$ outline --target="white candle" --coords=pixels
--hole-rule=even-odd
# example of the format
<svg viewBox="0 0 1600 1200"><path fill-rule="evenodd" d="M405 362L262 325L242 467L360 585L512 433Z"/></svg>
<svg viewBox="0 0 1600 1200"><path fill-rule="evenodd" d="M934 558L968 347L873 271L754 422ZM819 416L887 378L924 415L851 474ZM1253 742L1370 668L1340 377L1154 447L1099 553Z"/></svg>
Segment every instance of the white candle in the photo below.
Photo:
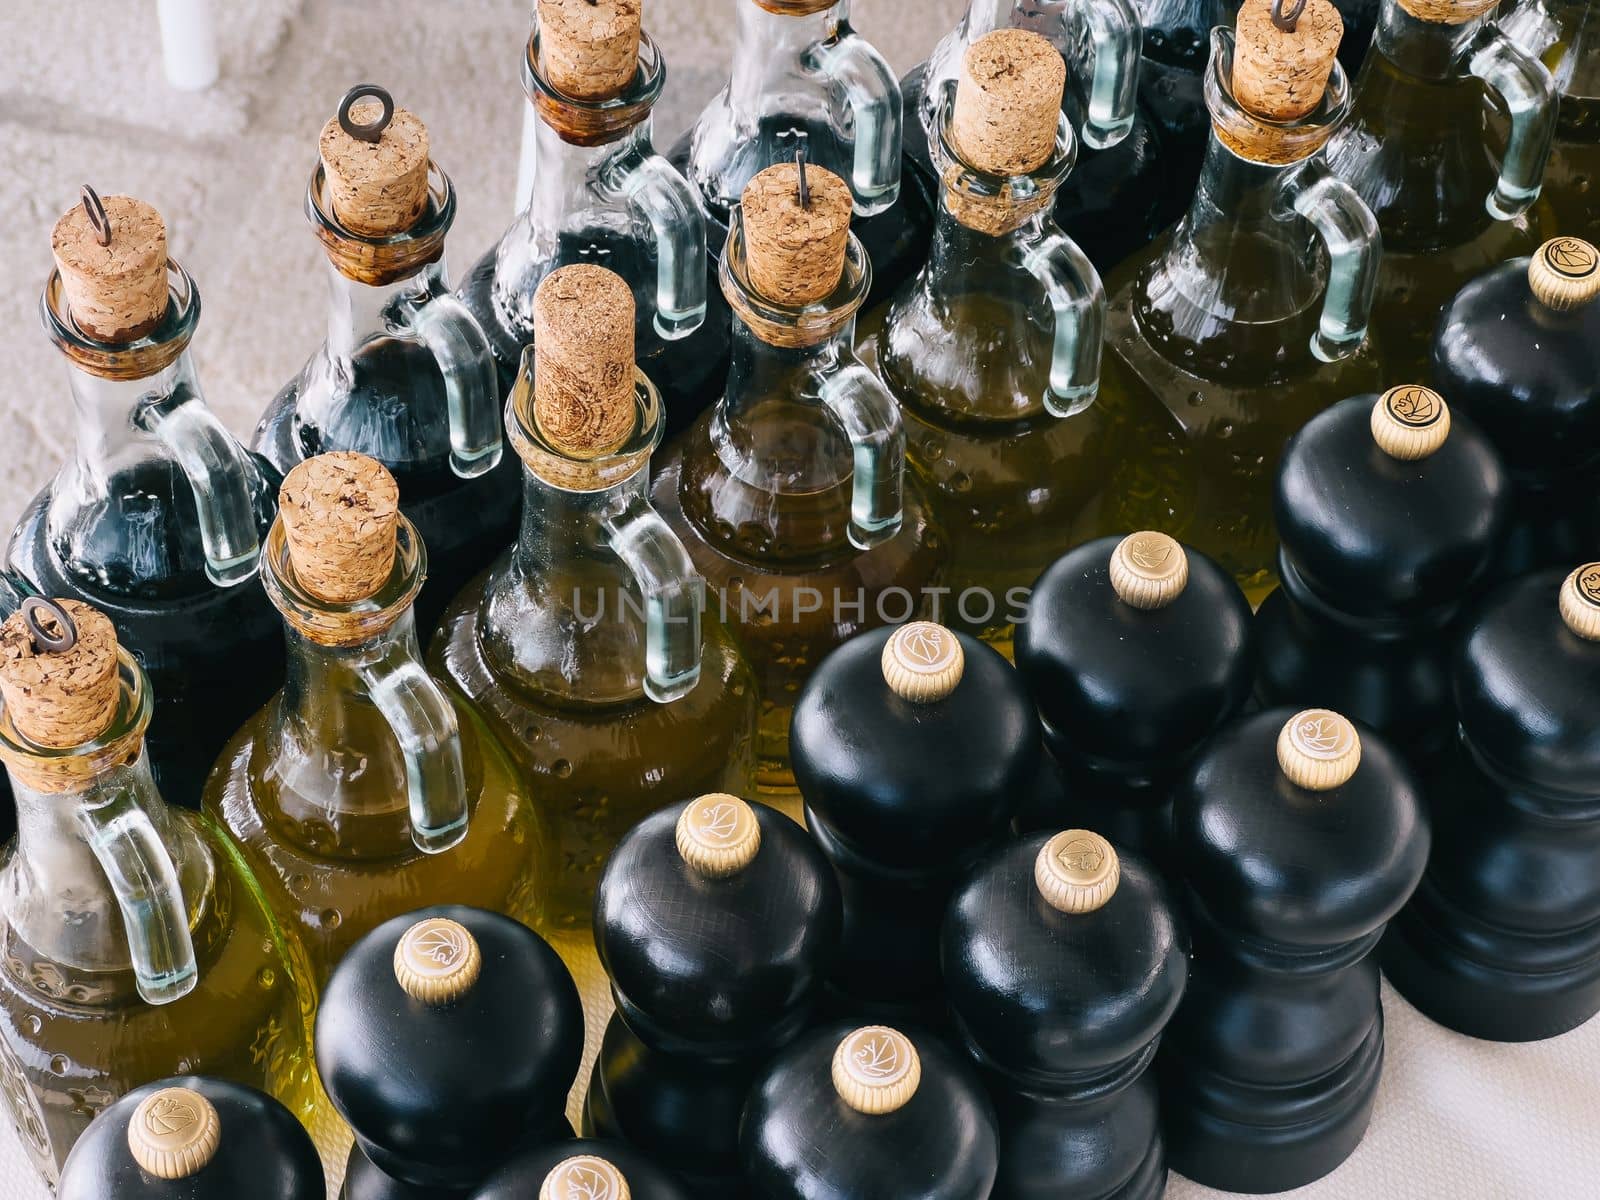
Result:
<svg viewBox="0 0 1600 1200"><path fill-rule="evenodd" d="M168 80L174 87L189 91L203 90L214 83L220 75L211 0L158 0L158 7L165 71Z"/></svg>

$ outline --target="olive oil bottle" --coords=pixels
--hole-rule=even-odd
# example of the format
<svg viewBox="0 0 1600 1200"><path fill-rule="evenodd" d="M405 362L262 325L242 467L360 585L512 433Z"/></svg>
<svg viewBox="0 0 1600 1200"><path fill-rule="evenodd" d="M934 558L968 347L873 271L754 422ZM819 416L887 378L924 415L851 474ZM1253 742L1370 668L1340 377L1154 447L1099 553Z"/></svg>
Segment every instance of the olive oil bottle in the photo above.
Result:
<svg viewBox="0 0 1600 1200"><path fill-rule="evenodd" d="M1557 123L1541 196L1553 213L1555 229L1591 242L1600 241L1600 11L1588 0L1524 0L1497 20L1508 36L1527 53L1539 59L1550 73L1559 93Z"/></svg>

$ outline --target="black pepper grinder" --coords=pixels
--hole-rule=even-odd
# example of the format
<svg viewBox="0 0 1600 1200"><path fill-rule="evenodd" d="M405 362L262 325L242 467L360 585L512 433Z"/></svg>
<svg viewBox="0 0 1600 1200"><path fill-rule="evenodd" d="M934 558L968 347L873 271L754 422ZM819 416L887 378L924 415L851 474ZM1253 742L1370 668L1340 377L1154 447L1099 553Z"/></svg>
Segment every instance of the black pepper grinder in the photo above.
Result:
<svg viewBox="0 0 1600 1200"><path fill-rule="evenodd" d="M738 1128L744 1100L760 1068L809 1021L837 947L841 919L838 887L828 861L803 829L774 809L725 794L712 794L658 811L629 830L612 853L596 890L595 931L599 956L611 980L616 1006L592 1074L585 1110L585 1132L626 1141L682 1177L698 1197L739 1197Z"/></svg>
<svg viewBox="0 0 1600 1200"><path fill-rule="evenodd" d="M1353 1152L1367 1128L1383 1059L1383 1026L1376 947L1386 924L1416 888L1428 856L1429 832L1419 788L1403 758L1376 735L1331 711L1277 709L1247 716L1219 733L1199 755L1174 793L1174 824L1194 948L1188 991L1164 1038L1159 1060L1165 1129L1172 1168L1196 1181L1222 1190L1261 1193L1295 1188L1326 1175Z"/></svg>
<svg viewBox="0 0 1600 1200"><path fill-rule="evenodd" d="M211 1078L190 1076L159 1081L133 1090L99 1114L77 1142L64 1165L56 1193L58 1200L289 1200L325 1200L326 1182L315 1145L298 1120L279 1101L250 1087Z"/></svg>
<svg viewBox="0 0 1600 1200"><path fill-rule="evenodd" d="M1600 251L1576 237L1558 237L1546 242L1531 257L1511 259L1467 284L1444 309L1432 348L1433 383L1458 411L1470 415L1495 445L1512 477L1515 495L1511 525L1493 577L1501 580L1543 567L1567 567L1593 553L1600 534L1600 506L1591 485L1594 468L1600 464L1600 303Z"/></svg>
<svg viewBox="0 0 1600 1200"><path fill-rule="evenodd" d="M781 1052L750 1094L741 1133L741 1151L749 1194L763 1200L976 1200L990 1196L996 1174L997 1148L994 1112L977 1079L960 1059L936 1039L881 1026L854 1027L847 1023L830 1023L807 1033Z"/></svg>
<svg viewBox="0 0 1600 1200"><path fill-rule="evenodd" d="M1454 688L1460 738L1429 787L1435 822L1435 850L1421 889L1392 925L1383 949L1384 969L1398 990L1429 1017L1457 1031L1502 1042L1548 1038L1576 1027L1600 1010L1600 728L1600 564L1593 561L1569 573L1542 570L1494 592L1467 628L1455 663Z"/></svg>
<svg viewBox="0 0 1600 1200"><path fill-rule="evenodd" d="M1160 876L1140 858L1120 855L1106 839L1086 829L1034 836L1004 848L980 866L955 894L942 931L945 987L966 1050L980 1067L997 1111L1000 1148L995 1200L1029 1200L1071 1196L1157 1200L1168 1177L1155 1079L1148 1074L1163 1029L1179 1004L1188 974L1188 937Z"/></svg>
<svg viewBox="0 0 1600 1200"><path fill-rule="evenodd" d="M588 1138L542 1146L519 1154L492 1176L471 1200L690 1200L703 1194L683 1187L679 1180L632 1147L622 1143Z"/></svg>
<svg viewBox="0 0 1600 1200"><path fill-rule="evenodd" d="M997 652L975 639L927 621L860 634L825 657L801 692L790 727L791 759L808 826L838 875L843 899L843 933L833 982L847 1011L870 1011L887 1020L914 1016L930 1022L942 1019L938 932L954 883L995 844L1009 835L1010 821L1023 794L1034 785L1040 761L1037 720L1016 672Z"/></svg>
<svg viewBox="0 0 1600 1200"><path fill-rule="evenodd" d="M391 919L354 944L334 972L322 997L316 1028L316 1061L329 1098L356 1134L343 1191L345 1200L439 1200L466 1195L517 1149L573 1137L563 1109L583 1053L584 1020L577 988L558 956L540 936L510 917L463 906L438 906Z"/></svg>
<svg viewBox="0 0 1600 1200"><path fill-rule="evenodd" d="M1163 859L1170 827L1170 786L1195 748L1238 712L1249 696L1255 662L1250 606L1232 576L1208 557L1157 531L1094 540L1072 549L1044 572L1034 590L1016 641L1017 666L1042 719L1045 745L1062 769L1065 803L1060 811L1028 813L1026 826L1083 825L1152 858Z"/></svg>
<svg viewBox="0 0 1600 1200"><path fill-rule="evenodd" d="M1511 488L1492 445L1471 420L1456 414L1438 393L1415 383L1341 401L1312 419L1286 445L1277 478L1275 500L1281 586L1264 600L1256 618L1258 658L1257 694L1264 705L1326 706L1373 727L1421 766L1431 760L1455 728L1448 681L1455 619L1482 585L1505 532Z"/></svg>

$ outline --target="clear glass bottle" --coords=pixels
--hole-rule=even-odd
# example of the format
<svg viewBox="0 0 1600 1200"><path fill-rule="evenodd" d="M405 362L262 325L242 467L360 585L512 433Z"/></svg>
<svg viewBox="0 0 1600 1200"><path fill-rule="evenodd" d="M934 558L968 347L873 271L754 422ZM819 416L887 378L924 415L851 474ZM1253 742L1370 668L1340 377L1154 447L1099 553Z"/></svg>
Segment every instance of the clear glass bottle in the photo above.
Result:
<svg viewBox="0 0 1600 1200"><path fill-rule="evenodd" d="M1107 352L1098 405L1115 428L1116 480L1097 533L1159 527L1213 557L1237 578L1254 603L1273 585L1272 487L1281 446L1310 416L1347 395L1377 389L1378 362L1364 345L1380 247L1374 215L1348 185L1332 177L1320 151L1348 115L1349 95L1345 76L1336 62L1319 107L1298 121L1276 122L1256 117L1234 98L1232 86L1233 32L1214 29L1205 90L1213 127L1202 178L1188 212L1171 232L1108 276Z"/></svg>
<svg viewBox="0 0 1600 1200"><path fill-rule="evenodd" d="M761 792L800 818L789 758L789 719L800 688L822 657L860 631L909 619L927 606L929 588L941 582L945 551L915 484L905 486L905 432L893 399L852 351L856 313L870 290L871 266L859 240L850 234L843 273L833 294L804 307L774 302L761 295L750 278L742 211L735 209L721 279L733 316L733 350L727 390L716 406L662 456L653 487L654 503L681 539L754 670L761 701L756 783Z"/></svg>
<svg viewBox="0 0 1600 1200"><path fill-rule="evenodd" d="M0 757L6 761L18 807L19 831L0 868L0 1089L22 1144L45 1180L53 1185L64 1158L93 1117L130 1089L180 1072L199 1072L254 1086L278 1098L310 1129L325 1154L337 1153L340 1134L317 1081L310 1042L315 996L298 942L279 923L237 850L209 818L165 805L141 746L153 709L150 682L131 655L122 650L116 713L103 733L88 743L61 750L44 749L18 733L8 713L0 713Z"/></svg>
<svg viewBox="0 0 1600 1200"><path fill-rule="evenodd" d="M1555 91L1548 72L1519 48L1494 24L1492 2L1456 6L1480 14L1452 24L1420 20L1396 0L1384 0L1373 48L1354 87L1349 123L1330 141L1325 157L1331 170L1360 194L1376 215L1382 232L1383 254L1372 318L1382 337L1383 363L1389 379L1426 379L1429 343L1440 309L1464 283L1503 260L1530 253L1548 236L1549 210L1536 205L1556 117ZM1503 154L1488 130L1493 105L1510 113L1510 132Z"/></svg>
<svg viewBox="0 0 1600 1200"><path fill-rule="evenodd" d="M429 205L411 229L391 236L367 237L346 228L335 215L328 193L325 169L319 162L306 192L305 212L328 255L330 303L327 339L261 417L252 444L282 473L302 460L327 451L355 451L380 461L400 482L403 509L427 546L434 575L416 600L417 625L429 632L460 581L477 574L515 533L519 496L515 457L502 454L500 396L494 360L483 331L448 290L443 244L455 216L455 192L448 177L435 165L430 168Z"/></svg>
<svg viewBox="0 0 1600 1200"><path fill-rule="evenodd" d="M661 399L641 370L636 377L637 421L624 446L599 458L575 460L548 442L533 417L532 349L507 406L507 433L525 468L522 530L517 544L450 604L429 654L430 666L464 692L509 750L530 782L557 851L557 867L541 897L548 932L565 955L576 949L592 963L592 895L606 856L627 829L648 813L671 802L714 790L747 795L752 781L756 694L753 676L728 634L704 607L704 586L682 544L648 503L649 459L661 437Z"/></svg>
<svg viewBox="0 0 1600 1200"><path fill-rule="evenodd" d="M466 904L505 913L534 928L539 924L539 888L550 876L545 844L529 789L506 750L469 705L435 681L423 668L412 607L429 567L423 543L411 523L402 517L393 572L379 593L350 605L322 601L297 580L281 518L269 533L261 568L268 594L283 614L289 661L286 687L230 741L206 791L205 810L233 833L284 924L298 932L319 985L353 943L377 925L426 901Z"/></svg>
<svg viewBox="0 0 1600 1200"><path fill-rule="evenodd" d="M224 742L282 681L281 642L275 615L254 575L261 541L272 518L278 477L265 461L245 450L206 406L188 349L200 316L199 292L184 267L169 259L169 306L159 326L123 345L95 341L80 330L68 310L59 271L51 273L40 306L46 331L66 357L77 430L75 453L23 513L11 537L6 561L46 595L80 598L107 613L123 642L150 675L157 698L148 751L162 791L173 803L198 808L203 781Z"/></svg>
<svg viewBox="0 0 1600 1200"><path fill-rule="evenodd" d="M1529 54L1539 59L1551 74L1559 94L1557 124L1541 195L1554 214L1554 229L1592 241L1600 240L1600 121L1600 12L1587 0L1522 0L1497 19L1505 34Z"/></svg>
<svg viewBox="0 0 1600 1200"><path fill-rule="evenodd" d="M718 307L706 254L706 224L695 189L652 147L650 114L665 85L666 65L649 35L641 34L637 72L627 91L614 99L588 102L561 95L542 74L537 19L521 67L523 86L537 114L531 192L522 199L522 212L494 249L476 264L459 289L464 302L488 334L500 373L502 395L509 394L517 378L523 349L533 340L533 299L542 278L561 266L584 261L612 269L630 284L636 296L637 354L642 368L661 383L668 432L686 427L720 392L728 355L726 319L707 307Z"/></svg>
<svg viewBox="0 0 1600 1200"><path fill-rule="evenodd" d="M962 161L949 134L956 84L946 83L935 163L945 182L930 258L885 311L864 321L858 341L900 405L910 465L948 542L950 600L935 616L947 625L981 636L1009 657L1012 632L1030 586L1044 567L1083 536L1076 523L1101 490L1111 466L1108 426L1096 401L1105 301L1099 277L1078 246L1054 223L1050 204L1076 159L1076 138L1065 115L1059 118L1053 156L1033 174L1014 178L985 174Z"/></svg>

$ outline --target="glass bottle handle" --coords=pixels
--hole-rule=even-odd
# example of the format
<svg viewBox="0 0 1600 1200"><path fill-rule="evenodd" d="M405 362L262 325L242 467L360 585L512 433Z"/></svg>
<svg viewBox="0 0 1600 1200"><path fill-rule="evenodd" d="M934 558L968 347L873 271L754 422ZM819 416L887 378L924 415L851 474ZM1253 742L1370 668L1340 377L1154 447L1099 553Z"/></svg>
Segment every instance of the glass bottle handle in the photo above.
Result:
<svg viewBox="0 0 1600 1200"><path fill-rule="evenodd" d="M468 813L459 725L453 704L405 645L406 639L384 640L384 653L357 663L357 671L379 712L384 716L399 745L405 762L412 840L420 851L434 855L456 846L467 834Z"/></svg>
<svg viewBox="0 0 1600 1200"><path fill-rule="evenodd" d="M817 45L808 54L808 64L843 90L851 111L855 136L851 183L855 212L866 217L887 210L896 200L900 190L903 98L894 70L872 45L851 31Z"/></svg>
<svg viewBox="0 0 1600 1200"><path fill-rule="evenodd" d="M103 802L80 807L76 815L89 847L105 873L121 910L138 992L145 1001L154 1005L173 1003L193 990L199 977L185 903L174 864L147 813L137 802L130 788L114 788Z"/></svg>
<svg viewBox="0 0 1600 1200"><path fill-rule="evenodd" d="M1046 225L1041 230L1019 232L1017 236L1025 267L1044 287L1054 311L1055 329L1048 389L1043 399L1049 414L1062 418L1074 416L1092 404L1097 397L1106 311L1106 298L1100 275L1073 239Z"/></svg>
<svg viewBox="0 0 1600 1200"><path fill-rule="evenodd" d="M143 423L173 456L190 484L197 510L207 575L219 587L238 585L254 575L261 546L249 484L258 471L243 448L202 402L190 399L160 411L149 409Z"/></svg>
<svg viewBox="0 0 1600 1200"><path fill-rule="evenodd" d="M1510 131L1495 188L1486 199L1487 212L1497 220L1510 220L1524 213L1538 197L1553 138L1557 113L1557 96L1553 80L1545 67L1514 44L1495 22L1486 23L1468 45L1468 70L1499 96L1510 115Z"/></svg>
<svg viewBox="0 0 1600 1200"><path fill-rule="evenodd" d="M1353 355L1365 340L1381 255L1381 237L1375 216L1354 189L1331 174L1319 155L1290 171L1284 178L1285 196L1293 210L1312 224L1329 254L1329 275L1318 326L1311 339L1311 351L1320 361L1333 362Z"/></svg>
<svg viewBox="0 0 1600 1200"><path fill-rule="evenodd" d="M633 162L620 182L621 191L650 224L655 236L657 267L655 330L665 340L676 340L692 334L703 324L706 313L706 226L699 196L693 186L659 154L647 154Z"/></svg>
<svg viewBox="0 0 1600 1200"><path fill-rule="evenodd" d="M878 379L859 362L850 362L829 376L820 388L823 402L845 428L853 450L853 479L849 541L860 549L867 550L894 537L901 527L905 446L905 435L898 404Z"/></svg>
<svg viewBox="0 0 1600 1200"><path fill-rule="evenodd" d="M445 385L451 447L450 465L453 473L464 480L481 476L497 466L502 456L502 422L497 371L489 343L481 327L464 306L449 293L432 291L410 309L411 327L423 341L439 365Z"/></svg>
<svg viewBox="0 0 1600 1200"><path fill-rule="evenodd" d="M1090 148L1103 149L1120 143L1131 131L1135 117L1136 91L1142 44L1142 24L1130 0L1080 0L1072 7L1072 19L1086 30L1091 59L1090 81L1080 138Z"/></svg>
<svg viewBox="0 0 1600 1200"><path fill-rule="evenodd" d="M646 666L644 690L653 702L668 703L686 696L699 682L702 652L701 613L704 597L704 581L696 571L684 546L666 523L642 497L635 496L605 522L608 544L630 570L641 592L645 606L646 630Z"/></svg>

